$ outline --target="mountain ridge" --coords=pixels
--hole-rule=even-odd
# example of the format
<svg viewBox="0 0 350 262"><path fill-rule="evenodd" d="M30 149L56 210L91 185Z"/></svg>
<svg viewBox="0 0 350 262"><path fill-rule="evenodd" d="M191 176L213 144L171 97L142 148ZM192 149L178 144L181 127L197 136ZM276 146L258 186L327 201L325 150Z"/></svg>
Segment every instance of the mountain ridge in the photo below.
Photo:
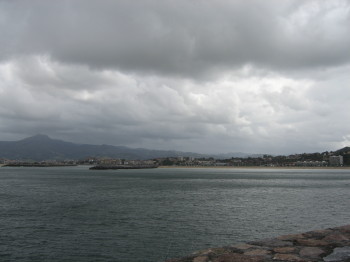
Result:
<svg viewBox="0 0 350 262"><path fill-rule="evenodd" d="M336 151L335 152L339 154L346 153L346 152L350 152L350 147L346 146L346 147L340 149Z"/></svg>
<svg viewBox="0 0 350 262"><path fill-rule="evenodd" d="M233 157L237 158L258 157L262 157L264 154L250 154L238 152L234 153L214 154L203 154L191 152L184 152L172 150L159 150L140 148L131 148L124 146L102 145L80 144L51 138L47 135L43 134L42 133L16 141L0 141L0 158L15 160L28 161L61 160L79 160L91 157L105 158L115 158L131 160L144 160L157 158L176 157L183 157L206 158L212 157L218 159L228 159ZM345 147L334 152L336 153L342 154L350 151L350 147Z"/></svg>
<svg viewBox="0 0 350 262"><path fill-rule="evenodd" d="M101 145L79 144L51 138L48 136L43 134L42 133L16 141L0 141L0 158L41 161L46 160L76 160L91 157L106 157L126 159L137 159L142 160L163 157L176 157L180 156L189 157L207 157L207 155L197 153L166 150L156 150L140 148L135 149L123 146Z"/></svg>

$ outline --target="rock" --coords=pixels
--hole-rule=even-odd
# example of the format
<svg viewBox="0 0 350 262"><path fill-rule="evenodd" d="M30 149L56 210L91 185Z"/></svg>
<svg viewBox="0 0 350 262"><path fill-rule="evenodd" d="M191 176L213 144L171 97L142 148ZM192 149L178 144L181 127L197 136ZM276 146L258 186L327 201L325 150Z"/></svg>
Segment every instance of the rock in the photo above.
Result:
<svg viewBox="0 0 350 262"><path fill-rule="evenodd" d="M301 239L297 240L297 243L302 246L327 246L329 243L323 240L311 239Z"/></svg>
<svg viewBox="0 0 350 262"><path fill-rule="evenodd" d="M346 236L340 233L333 233L331 234L330 234L323 238L322 240L333 243L339 243L347 241L349 241L350 239Z"/></svg>
<svg viewBox="0 0 350 262"><path fill-rule="evenodd" d="M321 255L325 253L326 252L322 249L317 247L303 247L299 253L299 255L303 257L314 258L320 257Z"/></svg>
<svg viewBox="0 0 350 262"><path fill-rule="evenodd" d="M304 234L292 234L288 235L284 235L277 237L277 239L282 240L293 240L305 238Z"/></svg>
<svg viewBox="0 0 350 262"><path fill-rule="evenodd" d="M286 235L275 238L249 242L245 244L234 245L208 249L196 252L190 256L177 259L169 260L166 262L273 262L317 262L321 261L328 262L350 262L350 225L330 229L311 231L300 234Z"/></svg>
<svg viewBox="0 0 350 262"><path fill-rule="evenodd" d="M277 253L292 253L296 252L297 249L293 247L281 247L277 248L274 248L273 251Z"/></svg>
<svg viewBox="0 0 350 262"><path fill-rule="evenodd" d="M313 238L320 239L333 232L333 230L329 229L325 229L323 230L316 230L308 232L303 235L305 235L309 238Z"/></svg>
<svg viewBox="0 0 350 262"><path fill-rule="evenodd" d="M222 255L217 258L212 261L214 262L262 262L264 261L264 257L260 256L247 256L240 254L230 253L232 254L226 254Z"/></svg>
<svg viewBox="0 0 350 262"><path fill-rule="evenodd" d="M233 248L227 247L228 248L222 247L218 248L212 248L204 250L199 251L192 253L192 255L197 256L205 256L213 254L216 255L227 253L231 252L231 249Z"/></svg>
<svg viewBox="0 0 350 262"><path fill-rule="evenodd" d="M244 250L240 249L236 247L234 247L230 246L232 247L227 247L227 249L229 252L230 253L235 253L242 254L248 249ZM258 248L260 247L255 247Z"/></svg>
<svg viewBox="0 0 350 262"><path fill-rule="evenodd" d="M350 260L350 247L343 247L339 248L335 248L331 254L323 258L324 261L327 262L345 261L346 261Z"/></svg>
<svg viewBox="0 0 350 262"><path fill-rule="evenodd" d="M271 251L266 250L262 249L253 249L255 250L248 251L244 253L244 255L253 256L265 256L271 254Z"/></svg>
<svg viewBox="0 0 350 262"><path fill-rule="evenodd" d="M206 256L198 256L197 258L196 256L193 260L193 262L208 262L209 260L210 259Z"/></svg>
<svg viewBox="0 0 350 262"><path fill-rule="evenodd" d="M171 259L164 261L167 262L183 262L187 261L187 260L183 258L181 259Z"/></svg>
<svg viewBox="0 0 350 262"><path fill-rule="evenodd" d="M304 261L304 260L297 256L298 255L290 254L277 254L272 258L275 260L292 261Z"/></svg>
<svg viewBox="0 0 350 262"><path fill-rule="evenodd" d="M261 246L274 247L282 247L293 246L293 243L289 241L287 241L276 239L263 239L265 240L249 242L249 244Z"/></svg>
<svg viewBox="0 0 350 262"><path fill-rule="evenodd" d="M215 255L219 255L223 254L228 253L231 251L227 248L221 247L223 248L213 248L211 249L211 253L214 253Z"/></svg>
<svg viewBox="0 0 350 262"><path fill-rule="evenodd" d="M203 255L207 255L212 252L212 249L206 249L204 250L200 250L192 253L192 255L199 256Z"/></svg>
<svg viewBox="0 0 350 262"><path fill-rule="evenodd" d="M255 248L258 246L247 244L239 244L241 245L237 245L233 247L241 250L246 250L252 248L256 247Z"/></svg>
<svg viewBox="0 0 350 262"><path fill-rule="evenodd" d="M335 228L335 229L340 231L341 232L346 233L350 233L350 225L345 225L347 226L343 226Z"/></svg>

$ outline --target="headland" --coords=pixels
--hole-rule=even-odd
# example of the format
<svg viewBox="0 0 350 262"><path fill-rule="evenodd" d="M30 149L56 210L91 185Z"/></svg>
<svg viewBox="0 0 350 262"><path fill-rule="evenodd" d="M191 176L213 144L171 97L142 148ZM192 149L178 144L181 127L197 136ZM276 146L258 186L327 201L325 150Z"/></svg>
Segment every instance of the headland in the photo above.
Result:
<svg viewBox="0 0 350 262"><path fill-rule="evenodd" d="M310 262L350 262L350 225L320 230L311 231L303 233L279 236L279 237L230 246L216 248L212 248L196 252L186 257L175 259L166 260L166 262Z"/></svg>

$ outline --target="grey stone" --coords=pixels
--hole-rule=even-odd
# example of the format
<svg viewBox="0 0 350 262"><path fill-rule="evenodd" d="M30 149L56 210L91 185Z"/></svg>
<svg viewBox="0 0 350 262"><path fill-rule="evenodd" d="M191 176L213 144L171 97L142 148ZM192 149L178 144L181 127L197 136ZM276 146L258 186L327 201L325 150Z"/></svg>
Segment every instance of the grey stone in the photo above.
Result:
<svg viewBox="0 0 350 262"><path fill-rule="evenodd" d="M286 254L287 253L291 253L296 252L297 249L294 247L277 247L279 248L274 248L273 251L277 253L282 253Z"/></svg>
<svg viewBox="0 0 350 262"><path fill-rule="evenodd" d="M293 246L293 243L289 241L287 241L276 239L263 239L265 240L249 242L249 244L261 246L274 247L284 247Z"/></svg>
<svg viewBox="0 0 350 262"><path fill-rule="evenodd" d="M302 259L301 258L294 254L276 254L273 258L273 260L286 261L293 261L300 262L304 260Z"/></svg>
<svg viewBox="0 0 350 262"><path fill-rule="evenodd" d="M337 243L346 242L344 241L349 241L349 238L343 234L339 233L332 233L334 234L330 234L321 240L324 240L328 242Z"/></svg>
<svg viewBox="0 0 350 262"><path fill-rule="evenodd" d="M326 246L330 244L327 241L314 239L300 239L296 241L298 242L298 244L302 246L316 246L314 247L321 246Z"/></svg>
<svg viewBox="0 0 350 262"><path fill-rule="evenodd" d="M195 257L193 260L193 262L208 262L209 260L210 259L206 256L198 256L200 257Z"/></svg>
<svg viewBox="0 0 350 262"><path fill-rule="evenodd" d="M240 244L233 247L241 250L245 250L250 249L255 247L255 248L258 246L247 244Z"/></svg>
<svg viewBox="0 0 350 262"><path fill-rule="evenodd" d="M262 262L264 261L264 257L260 256L246 256L241 254L237 254L231 253L232 254L228 254L222 255L212 261L215 262Z"/></svg>
<svg viewBox="0 0 350 262"><path fill-rule="evenodd" d="M344 226L343 226L335 228L335 229L340 231L341 232L346 233L350 233L350 225L346 225Z"/></svg>
<svg viewBox="0 0 350 262"><path fill-rule="evenodd" d="M331 254L323 258L325 262L329 262L344 261L348 259L350 259L350 247L343 247L339 248L335 248Z"/></svg>
<svg viewBox="0 0 350 262"><path fill-rule="evenodd" d="M261 249L253 249L255 250L251 250L244 253L244 255L253 256L261 256L268 255L272 252L267 250Z"/></svg>
<svg viewBox="0 0 350 262"><path fill-rule="evenodd" d="M320 256L326 252L322 249L318 247L305 247L303 248L302 248L299 254L301 255L299 256L305 257L316 258Z"/></svg>
<svg viewBox="0 0 350 262"><path fill-rule="evenodd" d="M308 238L315 238L319 239L324 237L332 233L334 231L331 229L326 229L322 230L318 230L310 231L306 233L303 234Z"/></svg>
<svg viewBox="0 0 350 262"><path fill-rule="evenodd" d="M277 239L282 240L293 240L305 238L306 237L302 234L291 234L289 235L284 235L277 237Z"/></svg>

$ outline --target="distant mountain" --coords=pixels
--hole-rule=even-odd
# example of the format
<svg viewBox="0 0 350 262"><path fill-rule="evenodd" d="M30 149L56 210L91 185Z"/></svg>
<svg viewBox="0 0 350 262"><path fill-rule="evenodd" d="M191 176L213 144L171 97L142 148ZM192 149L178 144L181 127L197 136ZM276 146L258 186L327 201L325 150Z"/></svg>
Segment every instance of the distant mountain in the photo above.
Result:
<svg viewBox="0 0 350 262"><path fill-rule="evenodd" d="M175 157L179 156L188 157L209 157L206 155L188 152L170 151L161 150L135 149L122 146L100 145L78 144L73 143L60 140L52 139L46 135L40 134L17 141L0 141L0 158L41 161L46 160L64 160L69 159L74 160L83 159L89 157L107 157L125 159L140 159L138 160L166 157Z"/></svg>

